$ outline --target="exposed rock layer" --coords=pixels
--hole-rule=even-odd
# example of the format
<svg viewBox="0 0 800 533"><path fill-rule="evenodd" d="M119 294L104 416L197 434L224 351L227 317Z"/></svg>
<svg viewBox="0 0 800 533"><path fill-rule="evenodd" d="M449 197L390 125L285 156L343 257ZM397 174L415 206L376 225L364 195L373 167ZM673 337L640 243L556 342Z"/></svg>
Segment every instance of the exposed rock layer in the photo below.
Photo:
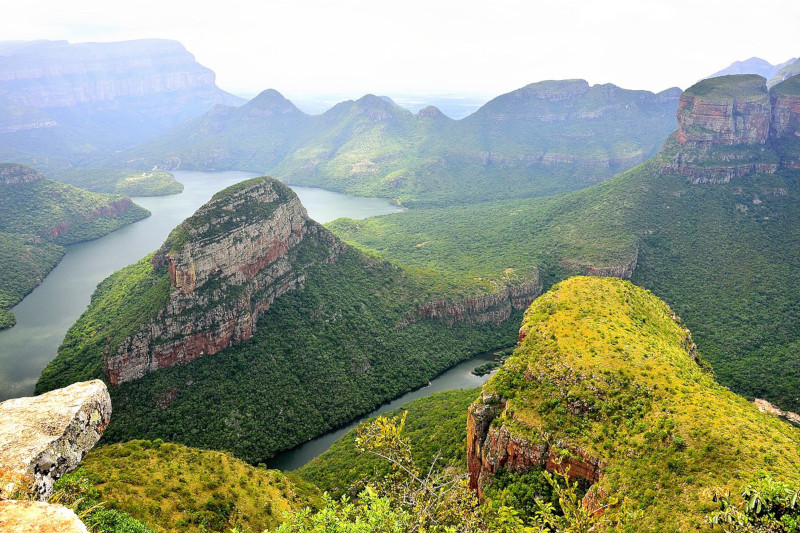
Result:
<svg viewBox="0 0 800 533"><path fill-rule="evenodd" d="M87 382L78 383L39 396L13 399L0 403L0 440L3 444L0 448L0 471L7 477L6 486L0 486L0 496L12 488L13 483L31 484L41 500L47 499L51 494L54 482L63 474L75 468L87 451L91 449L103 433L110 419L111 411L111 401L105 385L100 379Z"/></svg>
<svg viewBox="0 0 800 533"><path fill-rule="evenodd" d="M561 441L551 443L547 435L542 435L534 441L513 433L504 425L493 425L492 421L504 411L505 405L502 399L490 395L482 397L470 406L468 414L467 429L467 460L470 487L481 497L485 486L501 468L508 472L523 473L539 466L550 472L567 472L571 480L581 479L590 485L600 481L605 464L599 459L590 455L584 450Z"/></svg>
<svg viewBox="0 0 800 533"><path fill-rule="evenodd" d="M199 357L216 353L228 346L249 339L254 333L259 315L268 309L276 298L303 285L308 264L299 264L292 255L306 238L326 247L328 261L333 261L345 246L325 229L309 219L298 198L288 187L272 179L256 179L248 186L213 199L173 232L168 241L153 257L154 270L166 269L170 279L171 290L167 304L153 320L141 326L134 335L125 339L114 352L104 354L107 378L114 385L133 380L157 369L191 361Z"/></svg>
<svg viewBox="0 0 800 533"><path fill-rule="evenodd" d="M796 94L791 79L768 92L765 79L757 75L724 76L699 82L681 95L677 115L679 128L674 137L677 145L671 160L661 171L683 174L694 184L721 184L753 173L772 174L780 168L800 168L800 157L794 153L788 153L779 147L800 136L800 95Z"/></svg>

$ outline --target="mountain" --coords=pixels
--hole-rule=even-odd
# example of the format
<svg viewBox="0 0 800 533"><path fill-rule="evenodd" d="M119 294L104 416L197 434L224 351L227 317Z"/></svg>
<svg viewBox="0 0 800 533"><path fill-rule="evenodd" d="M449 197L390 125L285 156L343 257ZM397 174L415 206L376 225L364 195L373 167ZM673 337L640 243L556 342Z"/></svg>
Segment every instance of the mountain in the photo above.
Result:
<svg viewBox="0 0 800 533"><path fill-rule="evenodd" d="M673 89L657 94L622 89L612 85L591 86L583 80L539 82L492 100L468 117L455 122L433 107L427 107L414 114L384 98L371 95L338 104L321 115L305 116L275 91L268 91L240 109L218 108L147 145L121 153L105 164L141 167L266 171L293 184L323 187L355 194L396 198L406 205L438 205L475 202L508 197L513 189L516 196L536 196L577 189L609 177L653 155L673 126L672 116L681 91Z"/></svg>
<svg viewBox="0 0 800 533"><path fill-rule="evenodd" d="M775 85L795 75L800 74L800 60L793 58L777 65L773 65L766 61L756 57L747 60L734 62L726 68L707 77L709 78L733 75L738 75L751 74L760 76L767 79L767 87L771 88Z"/></svg>
<svg viewBox="0 0 800 533"><path fill-rule="evenodd" d="M149 216L149 212L135 204L128 197L97 194L46 179L38 171L23 165L4 163L0 165L0 244L2 263L0 270L0 327L12 326L15 320L8 310L43 280L66 252L63 246L100 237L122 226Z"/></svg>
<svg viewBox="0 0 800 533"><path fill-rule="evenodd" d="M159 251L109 277L99 285L87 310L69 330L55 358L44 370L35 388L38 394L94 375L110 383L115 417L104 437L114 442L139 437L175 441L206 448L223 449L254 463L348 421L407 390L424 385L436 374L476 353L514 343L519 314L542 289L534 278L520 284L511 276L503 288L475 283L462 292L447 291L447 284L420 271L404 271L343 244L327 230L309 218L293 191L274 179L258 178L224 189L174 230Z"/></svg>
<svg viewBox="0 0 800 533"><path fill-rule="evenodd" d="M156 140L125 152L120 163L125 166L145 168L151 168L156 161L163 168L199 170L255 169L259 172L266 168L274 165L286 156L292 146L310 135L312 118L301 111L276 91L270 88L240 107L218 105L202 116L184 123Z"/></svg>
<svg viewBox="0 0 800 533"><path fill-rule="evenodd" d="M798 484L800 432L789 424L760 411L752 404L719 385L699 357L691 335L671 309L651 293L619 279L575 277L554 286L525 312L517 351L484 386L480 397L469 407L467 457L471 485L486 499L496 473L518 478L535 469L566 472L587 490L582 504L623 522L629 531L695 531L703 529L713 504L710 490L739 492L744 484L766 474Z"/></svg>
<svg viewBox="0 0 800 533"><path fill-rule="evenodd" d="M627 278L653 291L683 317L721 383L746 396L764 397L794 411L800 408L797 348L800 338L795 326L800 318L800 276L796 267L800 262L800 174L798 170L797 120L800 116L798 76L766 90L764 78L752 76L731 76L701 81L682 94L678 115L679 130L668 139L661 153L641 165L594 187L553 198L509 200L441 209L419 209L363 221L338 221L329 226L341 239L406 268L417 268L464 285L477 277L490 282L514 275L523 283L533 272L546 288L574 274L611 275Z"/></svg>
<svg viewBox="0 0 800 533"><path fill-rule="evenodd" d="M69 44L65 41L0 41L0 146L2 158L35 164L44 170L85 164L111 150L138 143L162 133L184 120L201 115L217 104L238 105L244 101L216 87L214 73L196 62L191 54L178 42L158 39L146 39L125 42Z"/></svg>
<svg viewBox="0 0 800 533"><path fill-rule="evenodd" d="M781 82L799 74L800 74L800 60L795 60L797 61L790 62L781 67L774 76L769 79L767 83L768 87L771 87Z"/></svg>
<svg viewBox="0 0 800 533"><path fill-rule="evenodd" d="M775 76L781 69L797 61L796 57L779 64L774 65L763 59L757 57L753 57L743 61L736 61L727 67L707 77L710 78L731 75L753 74L761 76L769 80Z"/></svg>

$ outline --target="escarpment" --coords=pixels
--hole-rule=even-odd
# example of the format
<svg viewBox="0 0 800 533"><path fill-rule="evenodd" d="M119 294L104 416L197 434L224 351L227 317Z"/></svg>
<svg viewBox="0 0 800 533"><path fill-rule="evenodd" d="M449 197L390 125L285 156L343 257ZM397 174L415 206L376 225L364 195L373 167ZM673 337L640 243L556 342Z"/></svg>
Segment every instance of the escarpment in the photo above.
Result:
<svg viewBox="0 0 800 533"><path fill-rule="evenodd" d="M417 319L436 319L451 325L457 322L475 323L488 322L498 324L508 319L513 311L526 309L530 304L542 292L542 282L537 272L532 280L507 286L495 292L483 295L456 300L437 299L427 302L418 308L415 314L409 317L408 321L413 321Z"/></svg>
<svg viewBox="0 0 800 533"><path fill-rule="evenodd" d="M780 168L800 168L799 150L785 150L786 143L796 144L800 119L800 84L795 76L768 90L765 78L755 75L734 75L703 80L686 90L681 96L677 114L679 128L665 148L670 160L661 170L685 175L693 184L710 183L722 183L754 173L773 174Z"/></svg>
<svg viewBox="0 0 800 533"><path fill-rule="evenodd" d="M587 490L582 504L596 512L611 512L631 506L644 511L633 527L637 531L662 531L665 522L679 530L700 530L707 512L707 489L724 485L732 488L763 471L797 474L799 434L791 425L759 411L748 401L719 386L703 364L688 330L668 306L649 292L617 278L574 277L555 285L528 308L522 323L517 350L484 386L480 397L469 407L467 423L467 462L471 487L483 498L496 474L515 475L537 468L564 473ZM663 501L671 501L670 512L658 507ZM772 451L765 460L764 442Z"/></svg>
<svg viewBox="0 0 800 533"><path fill-rule="evenodd" d="M104 366L107 379L114 385L133 380L157 369L191 361L252 337L259 315L268 309L276 298L303 285L308 265L299 257L305 245L325 248L327 261L333 261L345 247L322 227L309 219L305 209L291 189L272 179L258 178L230 188L220 193L172 232L165 244L152 257L152 269L169 277L169 295L157 315L115 346L109 346L104 353Z"/></svg>

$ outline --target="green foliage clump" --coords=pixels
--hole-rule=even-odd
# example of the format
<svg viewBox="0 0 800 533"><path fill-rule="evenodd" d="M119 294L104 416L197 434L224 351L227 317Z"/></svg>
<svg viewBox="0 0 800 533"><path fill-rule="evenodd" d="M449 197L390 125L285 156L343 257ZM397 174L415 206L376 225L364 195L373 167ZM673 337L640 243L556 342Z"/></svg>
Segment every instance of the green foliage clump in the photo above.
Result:
<svg viewBox="0 0 800 533"><path fill-rule="evenodd" d="M400 409L386 414L387 418L395 418L407 412L404 434L410 444L413 457L421 470L428 470L434 462L441 468L445 465L462 473L466 470L466 438L467 408L478 394L478 389L463 389L443 392L409 402ZM357 496L366 484L375 483L389 472L390 465L376 456L359 452L356 444L357 430L351 430L333 444L331 448L299 469L297 473L337 499L344 495Z"/></svg>
<svg viewBox="0 0 800 533"><path fill-rule="evenodd" d="M74 511L92 533L155 533L154 529L125 512L111 507L113 503L104 501L102 494L92 486L83 468L63 476L55 483L53 495L49 498L49 502L64 505Z"/></svg>
<svg viewBox="0 0 800 533"><path fill-rule="evenodd" d="M711 526L719 526L727 533L796 533L800 531L800 489L783 482L773 480L768 475L745 486L740 493L741 502L733 502L729 490L712 490L713 501L720 507L706 518Z"/></svg>
<svg viewBox="0 0 800 533"><path fill-rule="evenodd" d="M320 493L316 488L293 475L251 466L225 453L195 449L176 444L138 440L94 448L81 463L84 478L90 482L96 498L104 500L108 509L126 513L158 530L190 532L211 531L226 531L231 528L259 531L277 526L286 512L308 507L317 508L320 503Z"/></svg>

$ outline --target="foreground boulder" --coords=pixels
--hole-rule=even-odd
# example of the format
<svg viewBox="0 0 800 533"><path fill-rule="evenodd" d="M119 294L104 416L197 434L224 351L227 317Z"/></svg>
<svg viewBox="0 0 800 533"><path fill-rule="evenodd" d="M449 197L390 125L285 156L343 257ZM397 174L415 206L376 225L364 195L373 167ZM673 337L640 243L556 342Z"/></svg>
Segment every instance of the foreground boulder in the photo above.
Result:
<svg viewBox="0 0 800 533"><path fill-rule="evenodd" d="M0 531L24 533L30 532L43 533L89 533L86 527L73 511L61 505L30 501L0 501Z"/></svg>
<svg viewBox="0 0 800 533"><path fill-rule="evenodd" d="M76 384L38 396L13 399L0 403L0 442L4 443L0 449L0 474L2 478L0 485L0 499L6 499L15 488L28 487L42 500L46 500L52 492L53 485L60 476L75 468L84 456L100 438L109 422L111 413L111 401L105 384L100 379Z"/></svg>

